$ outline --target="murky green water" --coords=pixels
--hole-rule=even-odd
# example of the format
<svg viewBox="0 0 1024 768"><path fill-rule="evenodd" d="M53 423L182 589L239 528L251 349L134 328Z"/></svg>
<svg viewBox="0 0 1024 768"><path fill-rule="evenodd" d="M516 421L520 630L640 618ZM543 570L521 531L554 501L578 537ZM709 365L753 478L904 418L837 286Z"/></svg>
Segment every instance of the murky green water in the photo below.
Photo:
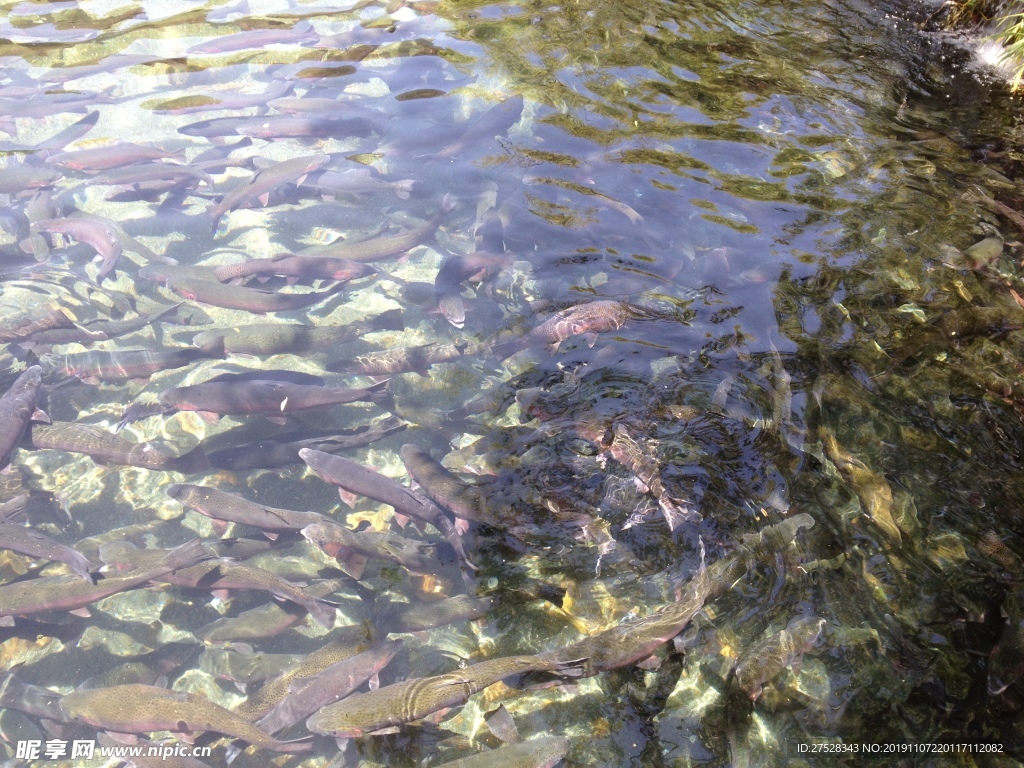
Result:
<svg viewBox="0 0 1024 768"><path fill-rule="evenodd" d="M249 749L232 765L437 765L498 744L482 717L503 702L524 737L568 736L567 765L633 766L859 764L864 755L810 755L801 744L999 743L1005 760L1019 753L1024 695L1021 630L1024 289L1014 216L1019 200L1016 105L965 67L966 55L923 33L899 9L858 3L478 3L246 3L22 3L5 6L0 44L0 127L5 130L2 311L4 328L60 308L79 324L183 306L150 327L88 346L95 351L190 346L196 333L268 322L340 327L398 309L404 324L322 349L198 360L177 369L93 384L48 371L43 401L51 419L114 429L127 406L222 374L254 369L324 375L330 384L367 386L369 378L342 375L358 353L437 342L469 351L451 362L391 377L392 401L301 412L283 427L256 415L207 420L186 411L132 421L120 435L179 455L199 445L207 452L288 431L299 437L367 424L391 411L409 423L405 431L342 454L406 482L399 447L413 442L479 487L499 526L471 524L465 548L480 570L470 588L498 599L486 618L404 636L407 649L381 673L381 684L454 670L460 661L551 651L677 600L687 578L736 551L743 537L802 512L815 520L790 546L765 554L647 663L548 688L491 687L439 721L337 747L322 737L309 758ZM364 499L338 507L336 491L298 462L280 468L175 472L99 465L82 453L22 448L13 454L2 498L32 490L29 518L35 528L67 544L117 528L164 519L136 543L161 548L216 531L165 493L175 481L214 486L274 506L331 513L349 526L398 531L389 507ZM33 620L0 630L0 657L26 681L63 693L128 661L142 664L102 683L156 680L235 708L244 693L199 664L199 627L267 601L264 593L240 592L211 604L208 592L171 588L132 591L95 604L91 618ZM193 300L138 272L156 256L206 268L408 229L433 218L449 195L456 208L406 254L373 262L380 273L308 308L260 315ZM47 159L47 140L96 110L96 123L64 151L131 142L157 145L194 171L169 182L126 182ZM383 603L452 597L467 589L451 561L424 577L372 560L362 580L335 593L339 626L374 620ZM134 239L100 287L90 245L41 242L38 222L79 211L116 221ZM515 352L515 339L556 311L601 300L629 302L646 316ZM803 652L765 651L780 667L750 687L733 670L761 641L810 616L827 622ZM220 212L215 201L269 163L317 154L339 178L295 174ZM305 584L336 572L336 561L300 539L283 539L261 563ZM325 643L328 632L311 622L252 643L257 651L307 654ZM82 353L87 347L16 339L7 344L5 388L38 356ZM442 264L474 251L491 254L444 295L466 309L462 323L435 282ZM52 738L45 724L5 709L0 738ZM4 552L2 578L24 577L29 560ZM65 724L58 738L91 737L96 729ZM282 123L303 99L310 123ZM979 754L956 758L964 764L998 764ZM262 288L299 292L273 277ZM409 526L402 535L438 542ZM227 535L259 535L237 525Z"/></svg>

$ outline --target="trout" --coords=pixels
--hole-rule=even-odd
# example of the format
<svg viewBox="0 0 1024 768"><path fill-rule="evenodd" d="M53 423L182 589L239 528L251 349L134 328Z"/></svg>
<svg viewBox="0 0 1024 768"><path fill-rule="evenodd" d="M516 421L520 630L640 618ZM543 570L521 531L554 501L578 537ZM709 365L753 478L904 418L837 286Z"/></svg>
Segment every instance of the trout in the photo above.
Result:
<svg viewBox="0 0 1024 768"><path fill-rule="evenodd" d="M339 434L295 440L286 435L209 452L208 457L212 467L236 471L260 468L273 468L301 463L300 450L310 449L331 454L341 451L370 444L407 428L407 424L392 415L369 425L363 425L350 430L339 430Z"/></svg>
<svg viewBox="0 0 1024 768"><path fill-rule="evenodd" d="M387 259L399 256L419 245L434 235L444 218L456 207L449 194L444 196L440 210L428 221L403 233L375 238L356 243L341 241L304 250L300 255L337 257L359 262L370 262Z"/></svg>
<svg viewBox="0 0 1024 768"><path fill-rule="evenodd" d="M259 313L287 311L303 308L320 302L339 292L345 288L345 283L337 283L325 290L300 293L285 293L225 284L216 281L168 276L164 284L170 290L187 299L208 305L231 309L236 309Z"/></svg>
<svg viewBox="0 0 1024 768"><path fill-rule="evenodd" d="M280 604L273 602L242 612L237 616L218 619L198 629L196 635L208 643L254 640L271 637L300 622L307 613L302 607L291 603ZM349 580L336 579L317 583L307 588L305 593L314 598L325 598L337 591L347 584Z"/></svg>
<svg viewBox="0 0 1024 768"><path fill-rule="evenodd" d="M823 429L821 435L825 454L836 467L843 479L852 487L868 516L894 545L899 546L902 542L901 532L892 515L893 497L891 488L884 477L874 472L862 461L845 450L831 433Z"/></svg>
<svg viewBox="0 0 1024 768"><path fill-rule="evenodd" d="M463 565L475 571L475 566L469 561L464 549L460 535L452 523L438 506L397 482L353 461L317 450L305 448L299 451L300 458L326 482L339 486L339 491L362 495L393 507L399 523L403 524L414 518L430 524L439 530L455 551Z"/></svg>
<svg viewBox="0 0 1024 768"><path fill-rule="evenodd" d="M144 733L154 731L169 731L179 733L192 733L198 731L210 731L236 737L256 746L270 751L290 753L310 751L312 747L309 738L288 742L278 741L237 715L199 695L140 684L131 684L99 689L73 691L60 699L59 706L66 719L78 721L101 729L122 733Z"/></svg>
<svg viewBox="0 0 1024 768"><path fill-rule="evenodd" d="M512 656L477 663L451 673L431 677L411 679L372 691L355 695L321 709L306 721L307 728L314 733L330 735L336 738L355 738L421 719L435 712L463 704L473 695L487 687L510 677L532 672L544 671L571 675L579 666L579 660L564 662L539 656Z"/></svg>
<svg viewBox="0 0 1024 768"><path fill-rule="evenodd" d="M34 450L51 449L88 455L95 463L122 466L132 466L146 469L190 473L202 470L210 466L201 445L182 455L175 457L166 455L149 443L134 443L96 427L75 423L56 422L51 424L34 424L29 434L29 444Z"/></svg>
<svg viewBox="0 0 1024 768"><path fill-rule="evenodd" d="M418 346L376 351L356 356L350 361L346 360L328 363L327 370L352 375L382 376L410 372L415 372L422 376L428 376L427 370L434 364L450 362L485 349L484 345L475 345L467 348L467 344L443 344L435 342Z"/></svg>
<svg viewBox="0 0 1024 768"><path fill-rule="evenodd" d="M244 380L218 377L204 383L167 390L159 395L158 400L162 406L184 411L199 411L223 415L260 413L267 414L283 414L361 401L376 402L387 396L387 381L365 388L352 389L301 384L277 380Z"/></svg>
<svg viewBox="0 0 1024 768"><path fill-rule="evenodd" d="M7 465L11 453L20 442L36 410L36 405L41 385L42 371L41 366L32 366L25 370L8 390L0 399L0 468Z"/></svg>
<svg viewBox="0 0 1024 768"><path fill-rule="evenodd" d="M249 525L269 532L298 531L307 526L324 521L334 523L331 519L318 513L274 508L210 487L182 484L173 484L166 489L167 494L189 508L213 520Z"/></svg>
<svg viewBox="0 0 1024 768"><path fill-rule="evenodd" d="M206 344L216 336L223 336L226 350L234 354L247 354L261 356L280 354L295 354L333 347L359 338L367 333L384 330L405 330L404 322L401 310L390 310L367 320L340 326L317 326L271 323L253 323L238 327L205 331L193 337L193 345L200 346Z"/></svg>
<svg viewBox="0 0 1024 768"><path fill-rule="evenodd" d="M211 215L212 221L211 231L216 234L221 217L226 213L252 201L257 200L264 206L268 205L270 193L286 183L301 183L310 172L319 169L331 161L329 155L320 154L295 158L270 165L257 172L251 179L240 183L223 197L219 203L210 206L207 212Z"/></svg>
<svg viewBox="0 0 1024 768"><path fill-rule="evenodd" d="M825 619L812 617L792 620L786 628L756 643L743 654L735 668L735 677L738 687L745 692L752 701L759 697L765 684L771 681L787 667L799 665L800 659L817 641L826 623Z"/></svg>
<svg viewBox="0 0 1024 768"><path fill-rule="evenodd" d="M84 215L80 217L47 219L33 222L30 229L33 234L41 232L65 235L75 240L92 246L103 260L96 278L98 286L113 270L122 253L123 246L116 230L105 219Z"/></svg>
<svg viewBox="0 0 1024 768"><path fill-rule="evenodd" d="M209 590L215 592L241 589L264 591L281 600L287 600L300 606L310 613L318 623L329 629L333 627L335 620L335 610L333 606L309 595L298 585L281 578L265 570L230 561L217 559L169 571L153 579L181 587ZM150 564L161 557L162 553L155 550L140 550L125 542L112 542L101 547L101 560L121 571L131 571L149 568Z"/></svg>
<svg viewBox="0 0 1024 768"><path fill-rule="evenodd" d="M264 717L290 695L293 681L314 678L333 665L356 656L370 647L370 629L364 625L351 625L338 631L328 643L306 656L303 661L291 669L268 681L257 691L236 707L235 713L249 721Z"/></svg>
<svg viewBox="0 0 1024 768"><path fill-rule="evenodd" d="M367 681L373 679L394 657L403 647L402 641L385 641L351 658L340 660L323 670L307 676L291 678L288 696L269 711L255 723L262 730L274 734L305 719L321 708L346 697Z"/></svg>
<svg viewBox="0 0 1024 768"><path fill-rule="evenodd" d="M437 768L552 768L565 756L571 745L567 738L554 736L536 738L513 744L507 744L498 748L439 765Z"/></svg>
<svg viewBox="0 0 1024 768"><path fill-rule="evenodd" d="M31 557L64 563L83 578L92 583L91 569L95 566L83 555L73 548L59 543L43 534L0 517L0 549L7 549ZM5 511L11 502L4 504Z"/></svg>
<svg viewBox="0 0 1024 768"><path fill-rule="evenodd" d="M375 269L367 264L341 258L310 256L299 256L288 253L281 253L266 259L254 259L246 262L219 266L213 272L219 281L226 282L256 275L273 275L297 279L317 279L347 282L365 277L376 273Z"/></svg>
<svg viewBox="0 0 1024 768"><path fill-rule="evenodd" d="M92 351L62 355L47 354L42 356L39 361L46 376L76 377L88 383L119 382L147 378L156 372L184 367L197 360L212 358L223 358L225 354L223 338L216 338L204 347L164 348L155 350L143 349L104 351Z"/></svg>
<svg viewBox="0 0 1024 768"><path fill-rule="evenodd" d="M463 482L418 446L407 444L402 446L400 454L407 471L421 488L427 497L459 518L501 527L500 522L491 510L490 505L483 491L480 487Z"/></svg>
<svg viewBox="0 0 1024 768"><path fill-rule="evenodd" d="M631 320L649 320L662 319L662 315L651 310L624 302L609 300L599 300L571 307L556 313L519 338L491 345L491 350L501 360L528 348L542 346L552 352L556 351L561 342L578 335L585 335L590 347L596 342L597 334L618 329Z"/></svg>
<svg viewBox="0 0 1024 768"><path fill-rule="evenodd" d="M409 540L395 534L369 531L353 531L331 520L323 520L302 528L301 533L306 539L343 564L345 570L356 579L360 579L367 558L383 558L397 563L414 573L432 573L439 569L441 563L429 553L432 548L419 542Z"/></svg>
<svg viewBox="0 0 1024 768"><path fill-rule="evenodd" d="M75 611L105 597L135 588L180 568L185 568L210 558L211 554L204 548L200 540L195 539L172 550L161 552L159 559L150 565L121 576L107 576L94 583L75 576L42 577L0 586L0 617L9 620L0 621L0 625L11 626L13 616L24 616L47 611Z"/></svg>
<svg viewBox="0 0 1024 768"><path fill-rule="evenodd" d="M432 602L399 603L394 601L380 611L377 617L377 623L381 630L391 633L404 632L418 632L462 621L469 621L483 617L493 608L497 601L495 597L474 597L470 595L459 595L454 597Z"/></svg>

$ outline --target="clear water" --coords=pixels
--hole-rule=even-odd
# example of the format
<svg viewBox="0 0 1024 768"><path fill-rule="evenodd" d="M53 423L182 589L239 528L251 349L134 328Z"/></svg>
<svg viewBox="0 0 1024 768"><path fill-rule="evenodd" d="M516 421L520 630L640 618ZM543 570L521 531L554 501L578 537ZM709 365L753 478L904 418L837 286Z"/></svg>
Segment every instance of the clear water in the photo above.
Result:
<svg viewBox="0 0 1024 768"><path fill-rule="evenodd" d="M342 326L397 307L407 326L324 351L200 361L134 381L47 387L50 418L113 428L127 405L221 373L256 368L324 374L326 364L367 351L434 342L474 344L534 327L552 311L607 298L656 310L662 318L524 351L503 361L485 353L391 378L397 413L411 423L406 431L346 455L405 480L397 449L408 441L428 449L454 471L479 473L489 500L507 514L508 531L474 527L466 540L483 590L501 598L487 619L406 637L410 649L381 674L382 683L453 670L458 661L551 650L672 601L676 582L733 551L741 537L802 511L817 523L708 606L651 670L630 666L571 685L524 691L492 687L439 723L351 743L343 759L368 765L436 765L496 744L481 716L503 702L524 736L565 735L572 741L566 764L639 766L837 764L799 752L799 744L994 740L1016 754L1023 701L1016 594L1024 574L1020 500L1024 351L1018 234L997 207L1019 203L1016 105L895 8L848 1L817 3L526 3L247 3L23 3L5 6L0 45L6 171L51 168L33 148L95 109L99 121L67 150L131 141L158 146L199 164L210 150L273 161L329 153L332 169L414 184L407 200L388 188L329 194L283 182L266 204L229 210L213 233L207 207L253 168L213 169L214 182L141 197L72 168L44 187L65 216L75 209L114 220L146 247L183 265L216 266L422 223L450 196L458 205L433 238L377 265L383 273L309 309L258 315L186 301L206 313L91 345L96 351L189 345L196 332L269 321ZM165 547L213 529L163 492L173 481L211 485L277 506L331 512L350 525L393 530L391 510L364 499L351 509L305 467L187 474L98 465L82 454L19 449L3 497L33 490L32 524L64 543L154 519L169 521L139 541ZM61 692L129 660L148 664L173 641L198 650L196 628L266 600L248 592L211 604L207 594L171 588L118 595L94 606L92 619L1 633L0 657L25 680ZM63 306L80 321L152 312L181 298L137 273L148 259L128 249L100 288L90 246L53 247L41 263L23 250L34 192L10 182L2 238L4 322ZM336 99L330 118L376 109L368 128L309 137L206 137L178 131L201 120L281 115L233 98ZM259 438L275 428L258 416L207 420L181 413L134 422L121 435L177 452ZM828 620L818 643L750 700L729 674L743 653L799 616ZM445 258L481 245L508 248L503 269L478 291L462 285L467 320L460 330L439 314L430 288ZM464 591L454 568L425 579L377 563L364 580L377 599L423 600ZM166 682L233 707L243 696L187 655ZM379 406L358 404L298 415L299 430L348 428L382 415ZM309 582L333 562L310 545L280 544L288 577ZM306 653L324 644L324 629L303 625L256 644L259 651ZM670 530L650 478L701 515ZM540 581L569 591L562 605L516 598L517 589ZM340 596L339 623L360 623L374 612L359 594ZM606 449L617 429L632 438L644 459L630 466ZM10 345L5 356L8 384L40 348ZM965 251L992 232L1006 242L984 265ZM288 764L327 765L340 753L324 739L311 756ZM4 552L3 579L25 573L28 560ZM281 756L250 749L235 765L265 765ZM465 419L464 406L484 393L493 404ZM515 392L540 387L533 410ZM331 384L369 381L327 372Z"/></svg>

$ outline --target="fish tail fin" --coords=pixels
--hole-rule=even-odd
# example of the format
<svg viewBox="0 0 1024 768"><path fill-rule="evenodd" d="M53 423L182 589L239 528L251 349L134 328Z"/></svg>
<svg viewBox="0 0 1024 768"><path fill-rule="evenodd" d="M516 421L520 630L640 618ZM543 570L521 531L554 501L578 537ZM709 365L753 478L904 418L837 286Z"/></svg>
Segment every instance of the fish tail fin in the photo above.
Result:
<svg viewBox="0 0 1024 768"><path fill-rule="evenodd" d="M224 358L226 353L224 335L218 335L207 341L198 347L200 351L212 358Z"/></svg>
<svg viewBox="0 0 1024 768"><path fill-rule="evenodd" d="M189 566L215 557L214 553L207 548L199 538L195 538L171 550L164 559L165 565L173 565L175 570Z"/></svg>
<svg viewBox="0 0 1024 768"><path fill-rule="evenodd" d="M450 192L446 193L442 199L441 210L442 214L446 214L455 209L456 203Z"/></svg>
<svg viewBox="0 0 1024 768"><path fill-rule="evenodd" d="M399 198L404 200L409 198L416 180L407 179L397 182L394 188L395 193Z"/></svg>
<svg viewBox="0 0 1024 768"><path fill-rule="evenodd" d="M391 378L387 378L365 389L369 396L368 399L371 402L378 402L387 399L390 395L388 384Z"/></svg>
<svg viewBox="0 0 1024 768"><path fill-rule="evenodd" d="M331 630L334 626L336 619L336 611L334 606L319 600L310 600L308 604L304 606L315 620L326 629Z"/></svg>

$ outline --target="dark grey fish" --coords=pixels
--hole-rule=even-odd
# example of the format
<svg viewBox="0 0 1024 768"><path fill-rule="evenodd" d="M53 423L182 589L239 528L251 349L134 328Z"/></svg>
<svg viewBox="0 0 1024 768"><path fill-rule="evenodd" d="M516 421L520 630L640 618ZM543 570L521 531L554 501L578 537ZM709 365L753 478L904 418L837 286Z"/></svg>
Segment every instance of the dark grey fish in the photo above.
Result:
<svg viewBox="0 0 1024 768"><path fill-rule="evenodd" d="M333 627L335 619L335 610L333 606L309 595L299 585L280 578L266 570L224 560L209 560L204 562L163 573L154 579L177 586L214 591L247 590L264 591L280 599L290 601L301 606L323 626L329 629ZM140 550L129 544L115 542L101 547L101 558L109 565L129 574L136 570L147 568L165 554L158 550Z"/></svg>
<svg viewBox="0 0 1024 768"><path fill-rule="evenodd" d="M182 304L176 304L156 313L119 320L99 319L65 328L58 328L43 330L32 334L29 339L33 344L56 344L77 343L85 345L98 341L111 339L152 325L179 308Z"/></svg>
<svg viewBox="0 0 1024 768"><path fill-rule="evenodd" d="M62 719L58 703L61 694L55 692L45 687L29 684L15 676L13 672L7 672L0 680L0 708L8 708L17 710L36 717L58 722Z"/></svg>
<svg viewBox="0 0 1024 768"><path fill-rule="evenodd" d="M475 620L486 615L496 605L496 597L474 597L470 595L459 595L454 597L431 602L421 602L407 603L393 602L384 607L377 615L376 622L380 630L391 633L402 632L417 632L458 622Z"/></svg>
<svg viewBox="0 0 1024 768"><path fill-rule="evenodd" d="M8 549L30 557L64 563L85 579L92 581L91 571L95 566L83 555L71 547L62 544L39 532L23 526L0 519L0 549Z"/></svg>
<svg viewBox="0 0 1024 768"><path fill-rule="evenodd" d="M268 604L242 612L238 616L221 618L196 630L196 635L208 643L216 643L255 640L271 637L302 621L307 612L300 606L290 603L281 604L273 602ZM314 584L306 589L307 594L315 598L325 598L344 587L350 581L346 579L335 579Z"/></svg>
<svg viewBox="0 0 1024 768"><path fill-rule="evenodd" d="M495 136L504 134L520 119L524 105L523 96L513 96L496 105L465 130L460 137L439 151L436 156L442 158L454 157L461 155L485 142L492 141Z"/></svg>
<svg viewBox="0 0 1024 768"><path fill-rule="evenodd" d="M515 258L514 254L506 253L495 254L478 251L473 253L447 257L440 268L434 282L435 298L442 315L455 327L462 328L465 321L465 309L461 291L462 282L478 283L511 266Z"/></svg>
<svg viewBox="0 0 1024 768"><path fill-rule="evenodd" d="M32 366L25 370L5 394L0 399L0 466L6 466L11 453L20 442L36 410L36 405L41 385L42 371L41 366Z"/></svg>
<svg viewBox="0 0 1024 768"><path fill-rule="evenodd" d="M164 391L158 398L162 406L185 410L199 411L223 415L259 413L277 415L359 401L379 401L387 396L385 382L365 388L352 389L298 384L282 381L255 380L251 381L213 381Z"/></svg>
<svg viewBox="0 0 1024 768"><path fill-rule="evenodd" d="M237 471L261 468L274 468L301 463L300 450L311 449L333 454L345 450L370 444L407 428L407 424L398 418L391 416L369 425L364 425L351 430L340 430L335 434L296 440L287 435L208 452L208 458L212 467Z"/></svg>
<svg viewBox="0 0 1024 768"><path fill-rule="evenodd" d="M303 720L321 708L346 697L385 668L404 645L401 641L385 641L351 658L343 659L320 671L304 677L295 677L290 680L288 696L269 711L254 724L270 734L275 734Z"/></svg>
<svg viewBox="0 0 1024 768"><path fill-rule="evenodd" d="M268 259L255 259L240 263L223 265L214 269L217 279L224 282L238 280L255 275L275 275L295 279L349 281L376 274L376 269L365 264L345 259L309 256L298 256L288 253L282 253Z"/></svg>
<svg viewBox="0 0 1024 768"><path fill-rule="evenodd" d="M370 648L371 629L366 625L350 625L337 630L326 644L306 656L299 664L277 677L269 681L236 708L235 712L246 719L253 720L264 717L290 695L293 681L314 678L333 665L351 658Z"/></svg>
<svg viewBox="0 0 1024 768"><path fill-rule="evenodd" d="M389 533L366 531L354 531L330 520L321 520L303 528L301 532L304 537L341 563L345 571L357 579L361 578L367 558L381 558L393 561L415 573L430 573L438 571L441 565L430 546Z"/></svg>
<svg viewBox="0 0 1024 768"><path fill-rule="evenodd" d="M483 490L479 487L462 481L418 446L407 444L402 446L400 453L404 464L410 475L422 489L425 495L442 508L447 509L458 518L501 527L501 523Z"/></svg>
<svg viewBox="0 0 1024 768"><path fill-rule="evenodd" d="M211 487L182 484L173 484L167 488L167 494L189 508L205 516L215 520L253 526L269 532L299 531L306 526L323 521L334 522L320 513L274 508Z"/></svg>

